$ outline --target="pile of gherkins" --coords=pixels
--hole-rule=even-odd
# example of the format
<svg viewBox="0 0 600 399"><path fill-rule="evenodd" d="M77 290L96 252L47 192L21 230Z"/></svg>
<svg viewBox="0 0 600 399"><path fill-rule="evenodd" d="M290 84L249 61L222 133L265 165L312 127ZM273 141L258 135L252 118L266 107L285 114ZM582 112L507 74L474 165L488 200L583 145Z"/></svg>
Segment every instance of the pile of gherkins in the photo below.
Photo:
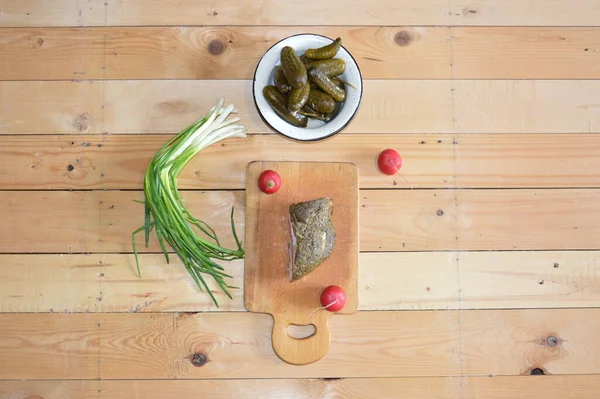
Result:
<svg viewBox="0 0 600 399"><path fill-rule="evenodd" d="M335 57L341 46L342 38L338 38L330 44L320 48L306 50L302 56L298 55L292 47L286 46L281 51L281 65L276 66L273 71L274 85L264 86L263 93L266 100L276 113L287 122L298 127L306 127L310 117L327 122L336 114L346 97L345 82L338 77L345 71L346 66L343 60Z"/></svg>

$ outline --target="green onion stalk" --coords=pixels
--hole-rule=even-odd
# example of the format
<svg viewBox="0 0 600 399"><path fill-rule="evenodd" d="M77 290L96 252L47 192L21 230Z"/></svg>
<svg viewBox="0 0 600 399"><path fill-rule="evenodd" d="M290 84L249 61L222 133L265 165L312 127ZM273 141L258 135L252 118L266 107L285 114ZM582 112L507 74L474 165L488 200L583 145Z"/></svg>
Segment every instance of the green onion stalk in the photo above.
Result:
<svg viewBox="0 0 600 399"><path fill-rule="evenodd" d="M226 138L237 137L246 137L246 127L237 123L240 119L229 115L238 112L233 105L224 106L223 98L202 118L179 133L162 147L150 161L144 177L145 213L145 224L132 233L132 242L138 273L141 277L140 267L135 235L145 230L145 244L148 248L150 234L153 228L168 264L169 258L165 242L173 249L201 291L206 290L217 307L219 303L207 285L206 278L211 276L228 297L232 298L229 289L234 287L227 284L225 278L231 278L216 261L229 261L244 258L244 251L236 233L233 207L231 214L231 230L238 248L229 249L222 246L213 228L206 223L194 217L185 206L177 187L177 177L191 159L203 149Z"/></svg>

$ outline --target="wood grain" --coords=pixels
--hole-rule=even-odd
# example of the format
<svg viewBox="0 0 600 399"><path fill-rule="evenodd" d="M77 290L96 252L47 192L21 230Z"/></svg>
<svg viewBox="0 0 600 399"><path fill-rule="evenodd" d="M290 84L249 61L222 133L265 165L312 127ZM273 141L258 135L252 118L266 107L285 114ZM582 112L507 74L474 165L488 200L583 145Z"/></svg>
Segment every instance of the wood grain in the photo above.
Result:
<svg viewBox="0 0 600 399"><path fill-rule="evenodd" d="M456 195L456 214L459 246L464 249L496 250L545 249L597 249L600 245L600 236L595 232L597 227L593 216L598 208L599 193L594 190L570 190L566 191L544 190L480 190L472 191L464 190Z"/></svg>
<svg viewBox="0 0 600 399"><path fill-rule="evenodd" d="M24 29L20 28L0 29L0 80L23 80L78 79L102 79L105 74L105 36L107 32L105 28L88 29L84 28L78 28L58 29L54 28L38 29Z"/></svg>
<svg viewBox="0 0 600 399"><path fill-rule="evenodd" d="M600 5L594 0L579 0L575 3L568 0L523 1L519 0L450 0L451 25L489 25L512 26L597 26L600 19Z"/></svg>
<svg viewBox="0 0 600 399"><path fill-rule="evenodd" d="M259 59L270 46L285 37L298 33L298 28L282 27L209 27L46 28L0 28L0 80L143 79L252 79ZM526 27L408 27L404 26L382 27L343 27L311 27L311 33L343 38L344 44L358 62L364 79L587 79L600 77L600 28Z"/></svg>
<svg viewBox="0 0 600 399"><path fill-rule="evenodd" d="M157 0L132 0L125 2L116 2L107 9L107 25L177 25L181 24L188 25L204 24L209 25L298 25L303 26L326 25L393 25L398 24L413 25L420 21L426 25L443 24L449 22L448 3L442 0L428 0L424 1L406 0L395 1L381 0L367 4L360 0L352 0L348 1L334 0L326 4L318 3L306 4L298 0L293 0L284 4L274 0L269 0L259 3L249 3L242 8L236 0L224 0L216 4L207 0L198 2L191 0L162 2ZM331 10L337 10L333 16Z"/></svg>
<svg viewBox="0 0 600 399"><path fill-rule="evenodd" d="M598 364L600 354L578 344L595 340L596 331L576 328L573 326L580 323L585 311L572 309L568 310L536 310L522 312L515 310L500 312L465 311L461 315L462 334L461 339L463 357L462 372L468 374L477 374L482 370L486 370L485 374L495 375L516 374L529 375L532 368L540 368L551 374L571 374L574 368L568 366L569 360L585 357ZM580 373L595 374L598 372L581 368ZM510 341L512 345L504 345L505 341Z"/></svg>
<svg viewBox="0 0 600 399"><path fill-rule="evenodd" d="M454 82L454 103L455 131L467 133L491 133L495 132L516 133L569 133L598 132L600 128L600 104L597 97L600 92L600 80L586 81L550 81L546 80L488 81L463 80Z"/></svg>
<svg viewBox="0 0 600 399"><path fill-rule="evenodd" d="M4 379L60 379L237 378L384 377L479 375L527 375L533 367L543 368L548 374L598 374L600 352L596 344L596 332L600 325L599 309L534 310L395 312L360 312L354 315L335 315L330 322L332 340L329 354L320 361L303 367L293 366L281 361L273 352L269 337L272 324L271 316L249 313L189 314L64 314L60 315L0 314L0 352L5 360L0 367ZM192 366L191 359L195 353L204 353L207 361L200 367ZM547 339L555 336L555 346L548 346ZM349 362L350 357L361 362Z"/></svg>
<svg viewBox="0 0 600 399"><path fill-rule="evenodd" d="M244 306L248 311L271 314L274 321L272 340L273 349L281 359L291 364L304 365L317 361L328 353L330 341L328 323L332 313L327 310L318 311L320 294L329 284L341 287L345 294L345 304L338 314L351 314L356 312L358 307L358 257L359 253L358 188L358 168L350 163L300 162L279 162L257 161L249 164L247 168L245 198L245 231L246 240L244 262ZM333 208L331 217L334 232L332 253L315 269L296 281L291 281L291 251L296 251L295 245L290 247L293 234L290 219L290 205L325 197L331 201ZM281 177L282 183L278 191L272 195L263 194L256 184L264 170L276 170ZM290 325L312 325L316 328L312 335L299 339L293 337L286 331ZM308 233L304 239L313 242ZM302 238L296 235L300 247ZM323 232L323 246L327 241Z"/></svg>
<svg viewBox="0 0 600 399"><path fill-rule="evenodd" d="M104 84L100 82L40 82L0 82L0 107L3 113L3 117L0 121L0 134L13 133L47 133L51 131L58 133L101 133L103 116L103 94Z"/></svg>
<svg viewBox="0 0 600 399"><path fill-rule="evenodd" d="M26 27L31 26L79 26L104 25L106 21L106 1L96 0L84 2L77 0L3 0L0 16L0 26Z"/></svg>
<svg viewBox="0 0 600 399"><path fill-rule="evenodd" d="M7 228L0 230L0 247L13 248L10 252L60 252L64 253L77 252L132 252L131 233L144 223L143 206L133 200L143 200L143 192L95 191L76 192L60 191L34 192L0 192L0 216ZM233 246L234 242L230 228L230 216L233 205L236 210L237 231L243 234L243 219L242 192L184 192L183 197L191 211L211 224L216 230L224 245ZM145 251L142 233L138 242L138 249ZM161 251L157 242L150 247L150 251ZM20 228L23 234L17 233Z"/></svg>
<svg viewBox="0 0 600 399"><path fill-rule="evenodd" d="M453 399L457 397L468 399L504 399L508 396L524 399L537 399L542 397L549 399L594 399L600 392L600 378L596 375L541 376L464 377L374 378L343 378L338 380L312 379L199 380L164 380L160 381L146 380L118 381L114 380L54 381L0 381L0 399L35 397L37 395L50 399L95 398L128 399L136 395L150 399L179 399L189 396L189 392L202 392L203 398L212 399L219 399L226 395L233 398L274 399L354 399L393 398L401 391L404 399Z"/></svg>
<svg viewBox="0 0 600 399"><path fill-rule="evenodd" d="M206 149L185 168L179 178L179 187L183 189L243 189L245 164L257 159L266 159L290 161L313 161L352 162L360 168L360 188L407 189L409 183L400 177L383 175L377 168L375 159L383 148L397 148L403 159L402 172L415 188L553 188L600 187L600 135L592 134L460 134L454 135L432 134L403 135L367 134L341 135L331 139L310 144L310 152L303 146L275 135L252 135L244 139L232 139ZM0 189L21 190L42 189L141 189L143 175L148 161L160 147L173 136L167 135L68 135L64 136L24 135L20 136L0 136Z"/></svg>
<svg viewBox="0 0 600 399"><path fill-rule="evenodd" d="M81 28L0 29L0 80L95 79L252 79L260 57L277 41L298 33L298 28L282 27L210 27ZM309 32L334 38L342 37L345 48L351 52L359 64L364 78L407 78L451 78L450 28L398 27L312 27Z"/></svg>
<svg viewBox="0 0 600 399"><path fill-rule="evenodd" d="M248 163L258 159L314 162L318 161L351 162L360 168L360 187L365 188L387 188L402 189L410 187L403 178L384 175L377 168L375 160L383 148L399 148L404 159L403 174L408 177L414 187L454 187L453 163L455 156L453 137L449 135L422 134L418 135L341 134L331 139L312 143L308 147L275 135L252 135L243 139L230 139L205 149L189 163L177 180L181 189L244 189L245 168ZM159 148L170 139L172 135L68 135L64 136L24 135L20 136L0 136L0 189L141 189L143 175L149 161ZM545 148L553 149L552 166L561 159L565 162L579 162L568 157L574 154L579 155L587 167L576 181L600 187L600 177L593 166L600 161L596 156L596 144L600 145L600 139L593 135L580 135L578 141L566 136L559 142L564 145L559 152L559 143L553 148L549 142ZM477 152L483 145L492 152L484 155L487 159L495 156L493 149L509 150L513 139L499 137L481 142L475 139ZM547 171L544 176L533 175L527 184L566 181L571 176L554 176L549 173L562 174L570 172L562 169ZM545 158L533 158L530 151L523 150L522 157L514 163L528 161L539 169L546 170ZM530 146L543 145L547 142L545 135L536 140L528 141ZM519 176L498 176L508 183L519 180ZM478 170L483 176L476 183L484 185L487 178L484 170ZM469 153L461 149L461 159L466 163ZM521 169L515 168L508 173L518 174ZM504 160L511 155L502 153ZM460 140L460 145L466 145L466 141Z"/></svg>
<svg viewBox="0 0 600 399"><path fill-rule="evenodd" d="M359 310L396 310L537 308L597 307L600 300L600 272L595 265L600 262L600 253L593 251L537 251L533 252L512 251L508 252L447 252L361 253L359 259L358 278ZM78 255L49 254L45 255L0 255L0 279L5 282L0 295L0 313L87 312L156 312L169 311L188 312L217 310L207 295L200 293L179 261L175 258L169 266L161 254L140 255L142 278L137 277L134 257L129 254L100 254ZM209 286L215 289L221 311L243 311L243 290L232 290L233 300L227 299L209 279ZM243 261L222 264L232 276L231 285L243 287ZM78 286L77 290L69 289L73 285Z"/></svg>
<svg viewBox="0 0 600 399"><path fill-rule="evenodd" d="M585 133L600 132L600 109L597 98L600 91L600 80L589 81L571 80L550 81L442 80L366 80L360 110L345 133L450 133L454 131L468 133ZM173 133L178 132L207 112L219 96L223 96L238 107L243 123L248 126L251 133L271 133L257 114L252 98L251 81L208 81L164 80L160 81L53 82L0 82L0 105L8 117L0 123L0 133L23 134L92 133Z"/></svg>
<svg viewBox="0 0 600 399"><path fill-rule="evenodd" d="M4 0L0 22L0 26L83 26L126 25L360 25L379 25L388 26L397 24L410 25L453 25L574 26L596 26L600 16L600 8L594 0L578 0L576 8L570 0L557 0L537 1L524 3L518 0L429 0L425 1L407 0L397 1L381 0L367 4L359 0L347 1L335 0L324 5L317 3L306 4L293 1L288 8L300 4L305 13L295 13L272 0L265 3L250 3L243 8L234 0L220 1L218 5L208 0L197 1L159 0L135 0L108 2L102 1L80 2L76 0ZM332 16L330 9L340 10Z"/></svg>
<svg viewBox="0 0 600 399"><path fill-rule="evenodd" d="M463 188L505 188L516 187L520 188L535 187L598 187L600 183L594 176L600 176L600 155L596 141L600 139L598 135L582 134L494 134L490 135L478 134L455 135L455 164L456 186ZM405 165L407 174L409 165Z"/></svg>
<svg viewBox="0 0 600 399"><path fill-rule="evenodd" d="M360 249L366 251L499 250L585 250L598 248L599 228L595 220L600 191L595 189L539 190L391 190L361 191L360 206ZM133 200L143 200L141 192L97 191L74 192L64 191L35 192L5 191L0 193L0 218L6 227L0 231L0 253L55 252L132 252L130 232L143 224L143 207ZM230 232L229 217L233 204L236 210L237 231L242 233L244 214L242 204L243 193L218 191L202 192L183 192L183 196L191 212L211 224L228 247L234 244ZM151 239L150 251L161 252L158 244ZM143 252L143 237L139 236L138 246Z"/></svg>
<svg viewBox="0 0 600 399"><path fill-rule="evenodd" d="M450 29L453 37L452 46L452 75L454 79L582 79L586 78L595 79L600 78L600 28L550 28L515 27L481 28L459 27Z"/></svg>

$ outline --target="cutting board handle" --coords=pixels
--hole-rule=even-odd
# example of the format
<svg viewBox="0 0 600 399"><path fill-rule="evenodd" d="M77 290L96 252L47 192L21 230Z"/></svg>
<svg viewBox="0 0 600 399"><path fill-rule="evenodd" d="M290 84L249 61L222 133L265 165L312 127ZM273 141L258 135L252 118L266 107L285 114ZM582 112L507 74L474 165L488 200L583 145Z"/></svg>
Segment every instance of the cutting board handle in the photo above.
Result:
<svg viewBox="0 0 600 399"><path fill-rule="evenodd" d="M328 322L331 313L324 311L319 311L310 318L310 322L315 328L315 332L311 336L304 338L295 338L288 335L287 330L288 326L292 324L303 324L290 321L282 315L273 315L273 325L272 342L273 348L278 357L289 364L300 365L309 364L315 362L323 357L327 354L330 343L330 334Z"/></svg>

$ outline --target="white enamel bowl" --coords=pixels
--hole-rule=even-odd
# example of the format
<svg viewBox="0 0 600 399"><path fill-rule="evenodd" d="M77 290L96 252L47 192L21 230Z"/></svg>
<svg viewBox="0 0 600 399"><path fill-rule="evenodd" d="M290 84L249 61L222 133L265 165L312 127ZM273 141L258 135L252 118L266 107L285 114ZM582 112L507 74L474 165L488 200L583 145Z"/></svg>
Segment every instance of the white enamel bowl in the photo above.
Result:
<svg viewBox="0 0 600 399"><path fill-rule="evenodd" d="M286 46L292 47L298 55L302 55L308 48L317 48L331 43L333 39L314 34L301 34L288 37L276 43L263 55L256 69L253 84L253 90L254 100L259 113L264 121L274 130L292 139L303 141L314 141L327 138L343 130L350 122L358 110L362 95L362 77L356 61L342 45L335 58L341 58L346 64L346 69L341 78L356 88L346 86L346 99L343 103L337 115L328 123L310 118L306 128L300 128L290 124L280 117L275 112L263 97L262 91L265 86L273 84L273 70L275 66L280 65L280 57L281 49Z"/></svg>

